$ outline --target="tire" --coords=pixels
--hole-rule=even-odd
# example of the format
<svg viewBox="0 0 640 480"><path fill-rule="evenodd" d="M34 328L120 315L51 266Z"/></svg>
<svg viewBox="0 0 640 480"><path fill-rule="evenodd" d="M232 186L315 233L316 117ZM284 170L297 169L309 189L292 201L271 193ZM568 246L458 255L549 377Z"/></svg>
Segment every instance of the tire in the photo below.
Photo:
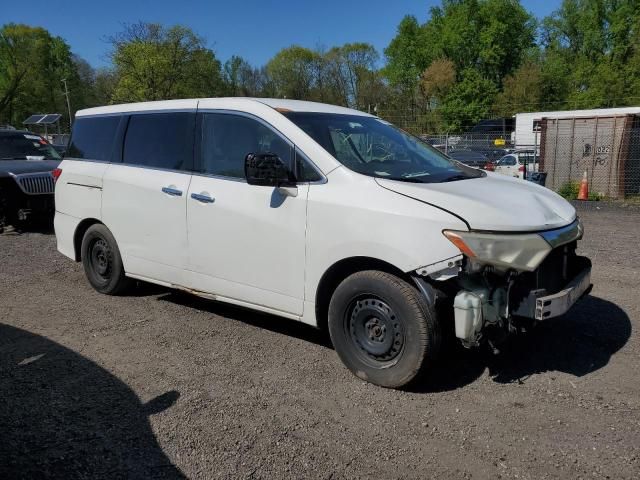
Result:
<svg viewBox="0 0 640 480"><path fill-rule="evenodd" d="M116 241L107 227L101 224L93 224L84 234L81 247L81 258L87 279L96 291L108 295L118 295L126 292L134 282L126 277L121 257Z"/></svg>
<svg viewBox="0 0 640 480"><path fill-rule="evenodd" d="M350 275L337 287L330 301L328 323L330 336L335 349L343 363L359 378L382 387L397 388L406 386L420 377L435 360L439 352L441 340L441 330L433 309L415 288L403 280L391 274L379 271L363 271Z"/></svg>

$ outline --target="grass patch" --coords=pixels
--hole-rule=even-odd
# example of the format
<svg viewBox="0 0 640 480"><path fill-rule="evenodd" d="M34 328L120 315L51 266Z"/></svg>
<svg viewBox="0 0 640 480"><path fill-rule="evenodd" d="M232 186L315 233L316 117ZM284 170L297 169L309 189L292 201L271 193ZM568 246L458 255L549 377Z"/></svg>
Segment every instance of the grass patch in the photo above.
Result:
<svg viewBox="0 0 640 480"><path fill-rule="evenodd" d="M561 186L557 193L563 197L568 200L577 200L580 188L580 181L569 181ZM598 193L589 192L588 197L588 201L600 201L602 198Z"/></svg>

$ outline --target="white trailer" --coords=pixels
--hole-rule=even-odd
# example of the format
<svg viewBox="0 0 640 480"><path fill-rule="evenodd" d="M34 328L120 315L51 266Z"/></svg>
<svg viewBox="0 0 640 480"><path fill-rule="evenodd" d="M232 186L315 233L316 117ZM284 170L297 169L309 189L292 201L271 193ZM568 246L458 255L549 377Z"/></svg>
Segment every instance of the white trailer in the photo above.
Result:
<svg viewBox="0 0 640 480"><path fill-rule="evenodd" d="M573 110L523 113L516 114L515 119L514 144L516 148L538 148L540 144L540 120L543 118L555 119L560 118L575 118L590 117L615 116L640 113L640 107L625 107L621 108L592 109L584 110Z"/></svg>

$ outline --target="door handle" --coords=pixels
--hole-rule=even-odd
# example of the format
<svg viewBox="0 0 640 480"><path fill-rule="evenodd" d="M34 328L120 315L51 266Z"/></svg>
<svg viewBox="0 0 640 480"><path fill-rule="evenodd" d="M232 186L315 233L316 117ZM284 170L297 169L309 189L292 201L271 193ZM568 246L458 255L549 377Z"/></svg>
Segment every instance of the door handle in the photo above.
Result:
<svg viewBox="0 0 640 480"><path fill-rule="evenodd" d="M183 192L174 188L168 187L162 187L162 192L172 196L182 196L182 194Z"/></svg>
<svg viewBox="0 0 640 480"><path fill-rule="evenodd" d="M191 198L200 202L205 203L214 203L214 198L211 197L207 195L192 193Z"/></svg>

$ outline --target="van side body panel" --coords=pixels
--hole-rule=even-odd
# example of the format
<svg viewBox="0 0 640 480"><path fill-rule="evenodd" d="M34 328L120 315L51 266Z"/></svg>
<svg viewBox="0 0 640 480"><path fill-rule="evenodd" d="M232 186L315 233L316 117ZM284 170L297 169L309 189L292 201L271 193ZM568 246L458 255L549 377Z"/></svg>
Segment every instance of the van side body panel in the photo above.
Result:
<svg viewBox="0 0 640 480"><path fill-rule="evenodd" d="M290 197L280 194L276 188L250 185L243 181L194 175L187 200L190 285L195 289L214 292L223 296L272 308L278 311L296 315L302 315L304 293L305 229L308 185L299 185L297 197ZM213 198L213 203L203 203L191 198L191 194L202 194Z"/></svg>
<svg viewBox="0 0 640 480"><path fill-rule="evenodd" d="M75 261L76 259L74 240L74 237L76 230L82 219L56 211L54 218L54 227L56 239L57 250L67 257Z"/></svg>
<svg viewBox="0 0 640 480"><path fill-rule="evenodd" d="M443 210L384 189L377 184L374 178L364 176L342 167L331 173L326 184L310 185L307 224L307 247L304 322L316 325L315 308L311 308L315 301L317 289L323 275L331 266L344 259L354 257L368 257L383 261L394 266L404 272L411 272L421 267L459 256L459 250L442 236L442 229L468 230L466 224L453 215Z"/></svg>
<svg viewBox="0 0 640 480"><path fill-rule="evenodd" d="M97 162L68 159L64 159L59 166L63 172L56 183L55 198L56 211L81 219L88 218L101 219L103 175L110 164L103 162Z"/></svg>
<svg viewBox="0 0 640 480"><path fill-rule="evenodd" d="M124 266L127 273L137 274L167 282L184 285L184 281L174 276L183 277L182 271L185 267L188 254L186 223L186 201L191 175L186 173L149 169L112 163L104 176L103 206L103 222L111 231L118 243ZM172 188L183 193L179 196L164 193L162 188Z"/></svg>
<svg viewBox="0 0 640 480"><path fill-rule="evenodd" d="M64 159L58 167L63 171L56 183L55 190L55 204L56 210L54 220L54 229L56 234L57 250L74 261L76 258L74 240L76 229L82 220L90 218L102 220L102 178L109 164L105 162L97 162L68 159Z"/></svg>

